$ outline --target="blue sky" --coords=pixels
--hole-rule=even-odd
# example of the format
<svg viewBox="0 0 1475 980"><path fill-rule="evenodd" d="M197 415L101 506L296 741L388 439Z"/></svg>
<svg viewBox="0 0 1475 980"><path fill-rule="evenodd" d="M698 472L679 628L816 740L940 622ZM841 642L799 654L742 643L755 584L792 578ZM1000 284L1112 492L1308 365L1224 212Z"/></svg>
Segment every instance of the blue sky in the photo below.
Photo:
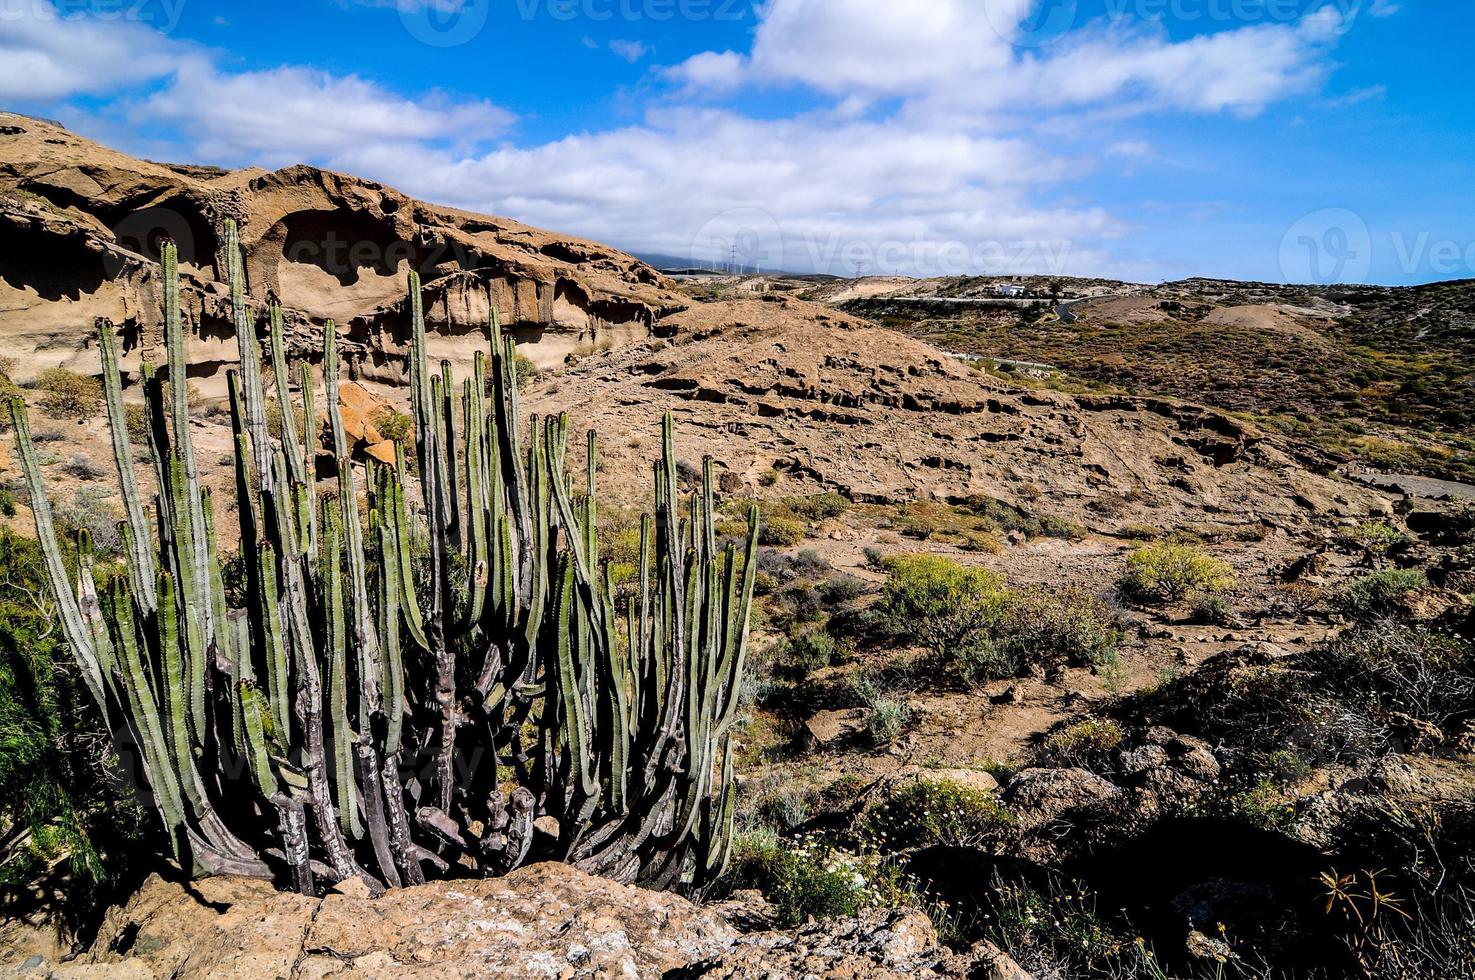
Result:
<svg viewBox="0 0 1475 980"><path fill-rule="evenodd" d="M59 119L84 134L150 158L271 167L306 161L379 179L426 199L510 217L647 253L812 271L916 274L1049 273L1152 281L1198 275L1277 281L1412 283L1475 276L1475 78L1466 49L1475 32L1475 5L1458 0L699 0L260 0L246 5L200 0L0 0L0 107Z"/></svg>

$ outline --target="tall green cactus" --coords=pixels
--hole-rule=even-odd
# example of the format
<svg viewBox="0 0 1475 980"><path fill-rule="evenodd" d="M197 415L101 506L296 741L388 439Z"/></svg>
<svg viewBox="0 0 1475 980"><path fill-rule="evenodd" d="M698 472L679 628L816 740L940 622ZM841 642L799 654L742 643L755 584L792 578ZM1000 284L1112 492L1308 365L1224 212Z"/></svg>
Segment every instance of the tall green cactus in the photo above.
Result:
<svg viewBox="0 0 1475 980"><path fill-rule="evenodd" d="M121 525L127 571L99 589L87 537L79 539L75 566L55 531L22 400L11 402L16 439L62 629L88 688L119 738L173 855L188 871L268 875L301 892L356 875L375 891L451 870L502 874L532 859L555 858L622 880L700 888L721 874L729 853L735 802L733 753L756 568L757 510L745 541L719 547L711 463L685 506L677 481L673 422L664 418L653 513L642 519L638 587L619 610L598 539L597 438L589 432L581 487L567 473L568 417L524 419L518 403L514 344L491 314L489 357L479 354L459 387L449 362L432 371L418 275L409 274L407 358L415 453L412 477L401 445L393 466L356 460L339 408L339 338L328 322L319 352L328 441L321 442L313 366L303 358L295 375L307 425L298 432L282 311L273 302L265 314L273 388L284 419L279 437L270 435L258 316L248 300L236 227L228 222L223 238L241 367L229 375L236 466L232 505L240 527L245 608L229 608L215 523L217 508L195 465L188 398L186 332L175 249L166 243L161 263L168 382L142 366L155 495L145 498L131 458L113 325L98 321L105 393L125 519ZM331 461L336 488L321 487L316 476Z"/></svg>

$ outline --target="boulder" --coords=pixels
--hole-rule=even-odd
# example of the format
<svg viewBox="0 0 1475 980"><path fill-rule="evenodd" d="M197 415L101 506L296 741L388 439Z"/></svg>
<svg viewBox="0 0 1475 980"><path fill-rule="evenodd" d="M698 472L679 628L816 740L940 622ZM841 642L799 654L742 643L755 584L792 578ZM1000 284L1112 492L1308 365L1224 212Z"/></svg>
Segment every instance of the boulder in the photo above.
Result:
<svg viewBox="0 0 1475 980"><path fill-rule="evenodd" d="M735 903L705 908L674 894L651 891L584 874L568 865L552 863L524 867L501 879L445 881L390 891L378 898L333 891L321 899L278 892L267 882L229 877L209 878L187 884L152 876L126 904L109 911L90 952L64 963L55 951L4 950L12 957L0 974L60 980L235 978L419 978L686 978L815 977L887 980L978 977L1030 980L1008 957L986 943L958 955L941 946L928 916L915 909L872 910L855 917L812 922L797 929L743 933L724 915ZM749 896L743 905L762 920L762 897Z"/></svg>
<svg viewBox="0 0 1475 980"><path fill-rule="evenodd" d="M1005 799L1015 809L1026 826L1043 824L1066 813L1090 809L1118 799L1122 793L1121 789L1103 778L1086 770L1077 768L1053 769L1034 768L1024 770L1014 776L1007 789Z"/></svg>

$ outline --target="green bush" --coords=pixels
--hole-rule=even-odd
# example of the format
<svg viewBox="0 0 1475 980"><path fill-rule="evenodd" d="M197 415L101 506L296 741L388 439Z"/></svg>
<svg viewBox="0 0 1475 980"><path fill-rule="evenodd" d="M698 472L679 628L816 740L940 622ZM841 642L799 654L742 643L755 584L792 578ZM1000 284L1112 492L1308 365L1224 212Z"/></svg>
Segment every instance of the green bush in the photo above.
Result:
<svg viewBox="0 0 1475 980"><path fill-rule="evenodd" d="M850 679L850 688L865 709L866 733L869 743L877 748L889 745L902 735L915 719L915 711L907 701L896 693L894 684L889 683L880 673L873 670L856 672Z"/></svg>
<svg viewBox="0 0 1475 980"><path fill-rule="evenodd" d="M920 847L939 846L978 848L997 841L1015 824L1012 815L991 793L946 780L923 779L906 785L870 807L863 817L859 833L864 846L891 852Z"/></svg>
<svg viewBox="0 0 1475 980"><path fill-rule="evenodd" d="M947 660L966 646L984 641L1003 614L1007 590L1001 577L985 569L967 568L947 558L931 555L913 555L889 558L885 563L890 575L875 610L880 621L895 633L916 642L940 659Z"/></svg>
<svg viewBox="0 0 1475 980"><path fill-rule="evenodd" d="M13 397L23 397L23 390L12 380L11 375L15 368L14 358L0 357L0 432L8 432L11 424L8 404Z"/></svg>
<svg viewBox="0 0 1475 980"><path fill-rule="evenodd" d="M102 409L103 395L101 383L97 379L79 374L60 367L53 367L43 371L38 378L37 386L41 393L40 405L53 416L77 419L89 419L97 416Z"/></svg>
<svg viewBox="0 0 1475 980"><path fill-rule="evenodd" d="M792 496L785 497L782 502L793 514L812 520L821 520L836 517L846 512L850 506L850 501L841 494L834 492L827 492L807 497Z"/></svg>
<svg viewBox="0 0 1475 980"><path fill-rule="evenodd" d="M273 439L280 440L283 435L283 428L285 416L279 403L275 397L268 397L266 405L266 414L269 433ZM300 436L305 430L306 418L304 409L300 406L293 405L293 423Z"/></svg>
<svg viewBox="0 0 1475 980"><path fill-rule="evenodd" d="M878 857L850 855L811 838L789 843L765 827L740 835L734 843L732 867L728 877L734 887L758 887L772 906L777 926L788 929L809 920L855 916L866 908L887 908L902 904L907 895L898 871Z"/></svg>
<svg viewBox="0 0 1475 980"><path fill-rule="evenodd" d="M764 517L760 531L760 543L767 546L788 547L798 544L806 536L807 530L804 523L794 518L775 514Z"/></svg>
<svg viewBox="0 0 1475 980"><path fill-rule="evenodd" d="M110 796L120 771L105 772L105 755L111 751L111 740L79 679L54 621L55 608L43 598L49 593L38 542L0 528L0 826L8 843L0 844L0 872L5 884L22 885L56 859L66 858L71 876L63 900L67 914L86 915L106 891L101 886L122 870L136 847L141 829L147 826L133 801ZM11 831L30 831L31 844L19 851L26 836Z"/></svg>
<svg viewBox="0 0 1475 980"><path fill-rule="evenodd" d="M386 406L373 417L372 422L375 428L384 439L408 446L412 446L413 422L409 415Z"/></svg>
<svg viewBox="0 0 1475 980"><path fill-rule="evenodd" d="M1111 756L1124 740L1124 731L1117 722L1103 719L1088 719L1072 723L1048 735L1040 746L1043 759L1056 766L1075 767L1098 771L1109 768Z"/></svg>
<svg viewBox="0 0 1475 980"><path fill-rule="evenodd" d="M1410 543L1409 537L1393 525L1380 521L1370 521L1360 524L1355 528L1341 532L1337 537L1337 542L1343 547L1360 552L1370 560L1380 560Z"/></svg>
<svg viewBox="0 0 1475 980"><path fill-rule="evenodd" d="M805 673L830 665L834 660L836 649L835 641L823 627L814 627L797 631L789 636L782 649L782 658L790 665Z"/></svg>
<svg viewBox="0 0 1475 980"><path fill-rule="evenodd" d="M14 517L17 512L17 501L14 493L8 486L0 486L0 516L9 517Z"/></svg>
<svg viewBox="0 0 1475 980"><path fill-rule="evenodd" d="M1064 662L1076 666L1095 666L1108 660L1119 649L1123 634L1111 609L1101 599L1082 587L1050 588L1035 586L1011 594L1006 601L998 644L1022 664L1032 662L1048 665Z"/></svg>
<svg viewBox="0 0 1475 980"><path fill-rule="evenodd" d="M128 403L124 405L125 417L125 425L129 440L132 444L144 444L148 441L149 427L149 416L147 406L141 403Z"/></svg>
<svg viewBox="0 0 1475 980"><path fill-rule="evenodd" d="M1228 624L1233 617L1233 611L1229 604L1221 595L1203 595L1194 600L1192 611L1195 622L1206 625L1221 626Z"/></svg>
<svg viewBox="0 0 1475 980"><path fill-rule="evenodd" d="M1195 546L1166 543L1157 543L1139 549L1128 557L1126 574L1118 581L1119 589L1127 599L1142 602L1173 603L1222 592L1233 584L1233 572L1228 563L1210 556Z"/></svg>
<svg viewBox="0 0 1475 980"><path fill-rule="evenodd" d="M1344 590L1340 598L1341 605L1351 615L1366 618L1394 615L1397 611L1399 600L1410 591L1427 586L1426 574L1422 570L1388 569L1370 574L1354 581Z"/></svg>
<svg viewBox="0 0 1475 980"><path fill-rule="evenodd" d="M525 390L531 383L533 378L540 372L534 363L524 355L519 352L514 356L514 370L515 384L519 391Z"/></svg>

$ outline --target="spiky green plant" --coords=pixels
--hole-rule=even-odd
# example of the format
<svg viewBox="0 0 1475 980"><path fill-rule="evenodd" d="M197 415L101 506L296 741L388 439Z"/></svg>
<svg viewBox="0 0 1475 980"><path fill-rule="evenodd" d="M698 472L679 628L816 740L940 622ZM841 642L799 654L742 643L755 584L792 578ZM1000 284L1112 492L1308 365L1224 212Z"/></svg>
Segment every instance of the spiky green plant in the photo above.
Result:
<svg viewBox="0 0 1475 980"><path fill-rule="evenodd" d="M161 261L168 384L147 365L142 369L157 495L148 506L132 470L113 324L97 322L104 383L125 518L121 523L127 571L100 589L85 535L72 565L56 535L22 400L11 400L17 444L63 632L178 862L193 872L272 876L302 892L357 875L374 890L424 881L427 872L503 874L534 857L559 859L619 880L700 888L721 873L728 859L734 804L733 747L756 565L758 519L753 513L745 551L717 545L711 465L685 507L678 491L672 419L665 417L653 515L642 520L638 592L618 610L596 536L596 436L589 432L583 492L566 473L567 417L521 419L513 343L490 318L491 357L479 355L459 391L449 364L429 365L419 277L408 276L409 376L419 489L415 495L402 454L392 466L354 460L339 409L337 331L328 323L320 352L327 440L314 410L313 372L304 363L298 376L306 430L298 433L280 310L267 310L269 352L283 423L279 440L270 436L257 323L247 305L236 227L228 222L225 235L240 366L228 376L235 449L234 501L245 571L245 609L229 608L223 583L213 500L200 484L191 444L176 252L166 244ZM337 492L321 493L315 473L331 459Z"/></svg>

